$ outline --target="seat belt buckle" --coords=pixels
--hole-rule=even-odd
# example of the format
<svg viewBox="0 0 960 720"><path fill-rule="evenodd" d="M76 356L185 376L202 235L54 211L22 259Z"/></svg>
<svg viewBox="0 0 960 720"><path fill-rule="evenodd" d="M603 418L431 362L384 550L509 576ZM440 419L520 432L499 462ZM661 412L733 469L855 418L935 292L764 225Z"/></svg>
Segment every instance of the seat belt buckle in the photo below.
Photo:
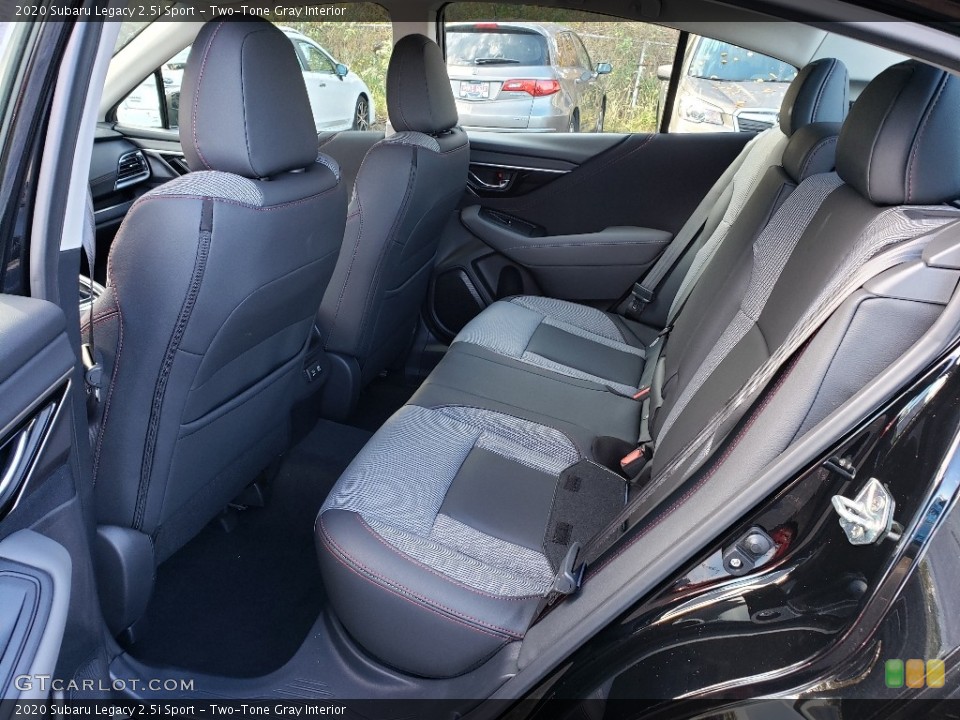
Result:
<svg viewBox="0 0 960 720"><path fill-rule="evenodd" d="M637 320L644 309L653 299L654 295L653 291L643 286L640 282L636 282L633 286L628 303L625 310L625 315L630 319Z"/></svg>
<svg viewBox="0 0 960 720"><path fill-rule="evenodd" d="M576 564L581 548L580 543L574 542L569 547L561 563L549 592L565 596L573 593L580 587L585 569L584 563L576 568Z"/></svg>
<svg viewBox="0 0 960 720"><path fill-rule="evenodd" d="M102 387L103 367L95 358L91 345L86 343L81 346L81 358L84 368L84 380L88 395L92 395L95 400L99 403L100 397L100 392Z"/></svg>
<svg viewBox="0 0 960 720"><path fill-rule="evenodd" d="M632 397L632 399L637 401L641 401L647 398L650 394L651 390L651 386L645 386L640 388Z"/></svg>
<svg viewBox="0 0 960 720"><path fill-rule="evenodd" d="M620 461L621 468L626 475L631 478L637 478L651 458L652 454L648 446L645 444L639 446L625 456Z"/></svg>
<svg viewBox="0 0 960 720"><path fill-rule="evenodd" d="M644 304L648 304L654 300L654 291L645 287L639 282L635 282L632 289L631 294L636 300Z"/></svg>

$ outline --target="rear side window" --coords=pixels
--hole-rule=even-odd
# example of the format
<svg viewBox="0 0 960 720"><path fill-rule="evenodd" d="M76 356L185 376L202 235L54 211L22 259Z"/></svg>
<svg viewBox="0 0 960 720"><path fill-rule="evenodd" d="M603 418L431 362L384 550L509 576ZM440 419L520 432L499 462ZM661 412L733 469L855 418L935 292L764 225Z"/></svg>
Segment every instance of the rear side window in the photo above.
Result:
<svg viewBox="0 0 960 720"><path fill-rule="evenodd" d="M496 23L478 23L471 25L451 25L447 30L446 40L447 48L447 63L454 65L504 65L545 66L550 64L547 39L541 34L516 28L501 27Z"/></svg>
<svg viewBox="0 0 960 720"><path fill-rule="evenodd" d="M442 39L461 126L469 132L584 132L647 133L657 131L661 90L657 69L674 61L680 32L651 23L630 21L582 10L532 5L480 2L451 2L443 7ZM592 5L581 1L580 7Z"/></svg>
<svg viewBox="0 0 960 720"><path fill-rule="evenodd" d="M671 132L695 133L710 132L759 132L776 125L782 100L790 84L797 76L797 68L776 58L717 39L695 35L690 37L682 66L669 126ZM675 69L666 66L660 74L664 81L664 94L666 89L666 81Z"/></svg>

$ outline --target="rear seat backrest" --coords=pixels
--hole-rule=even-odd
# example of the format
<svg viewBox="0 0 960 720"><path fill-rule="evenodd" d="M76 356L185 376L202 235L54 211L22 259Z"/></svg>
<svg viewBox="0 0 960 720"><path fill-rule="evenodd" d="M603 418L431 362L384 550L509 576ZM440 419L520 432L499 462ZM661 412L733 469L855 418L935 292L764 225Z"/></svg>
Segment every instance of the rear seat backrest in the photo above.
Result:
<svg viewBox="0 0 960 720"><path fill-rule="evenodd" d="M955 123L960 114L960 81L940 70L911 61L890 68L867 87L844 127L838 143L837 174L821 174L806 178L749 248L732 241L721 250L694 291L664 349L664 403L653 424L657 447L655 470L670 459L783 341L788 333L853 254L912 237L945 222L943 214L905 213L900 206L941 203L960 196L960 145L955 137ZM876 329L876 338L903 332L882 322Z"/></svg>
<svg viewBox="0 0 960 720"><path fill-rule="evenodd" d="M768 167L781 164L782 155L791 137L808 125L816 123L843 123L849 107L849 78L846 66L839 59L823 58L810 63L801 69L787 91L781 105L778 125L761 133L748 144L718 183L729 183L720 198L711 210L698 239L664 281L660 296L670 298L685 296L703 268L710 260L752 195ZM644 318L644 322L666 325L665 309L675 312L673 304L661 305Z"/></svg>

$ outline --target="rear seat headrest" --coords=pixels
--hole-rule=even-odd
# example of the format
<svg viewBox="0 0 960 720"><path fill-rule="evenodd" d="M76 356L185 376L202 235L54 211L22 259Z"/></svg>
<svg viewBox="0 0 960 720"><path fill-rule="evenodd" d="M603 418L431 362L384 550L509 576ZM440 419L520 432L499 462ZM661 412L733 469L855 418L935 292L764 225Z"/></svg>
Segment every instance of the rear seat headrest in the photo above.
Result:
<svg viewBox="0 0 960 720"><path fill-rule="evenodd" d="M837 171L843 180L876 205L935 204L960 198L960 79L944 71L916 61L907 61L888 68L869 83L857 100L840 135L837 152Z"/></svg>
<svg viewBox="0 0 960 720"><path fill-rule="evenodd" d="M315 162L318 153L315 125L301 69L291 42L281 31L265 20L209 21L200 31L191 49L183 76L180 137L184 153L191 168L224 171L250 178L263 178L308 166Z"/></svg>
<svg viewBox="0 0 960 720"><path fill-rule="evenodd" d="M834 171L836 161L836 150L838 138L842 125L834 122L828 123L824 122L806 125L795 132L784 149L781 165L790 177L798 184L810 176Z"/></svg>
<svg viewBox="0 0 960 720"><path fill-rule="evenodd" d="M833 58L823 58L810 63L801 69L785 94L781 107L779 121L782 132L789 137L805 125L822 122L833 123L842 123L849 109L849 80L847 68L841 61Z"/></svg>
<svg viewBox="0 0 960 720"><path fill-rule="evenodd" d="M425 35L414 34L402 37L396 44L388 67L386 90L388 114L393 128L397 131L414 131L429 134L436 134L447 131L457 125L459 118L443 54L440 47Z"/></svg>

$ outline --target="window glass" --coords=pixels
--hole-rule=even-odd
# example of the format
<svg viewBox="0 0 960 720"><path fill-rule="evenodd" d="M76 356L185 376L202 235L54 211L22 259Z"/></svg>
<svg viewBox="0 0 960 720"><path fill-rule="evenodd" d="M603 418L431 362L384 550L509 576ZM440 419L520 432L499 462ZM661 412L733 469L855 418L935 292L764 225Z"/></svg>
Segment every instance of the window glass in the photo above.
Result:
<svg viewBox="0 0 960 720"><path fill-rule="evenodd" d="M374 3L351 3L348 8L349 15L343 16L343 6L311 6L313 15L319 16L318 8L335 7L338 20L276 23L296 48L318 132L357 129L384 129L386 114L385 93L386 73L393 46L392 24L385 9ZM179 125L180 88L185 65L189 52L187 48L159 67L159 82L155 73L141 83L116 107L116 121L123 126L151 129L177 129ZM126 30L129 35L137 30L132 24Z"/></svg>
<svg viewBox="0 0 960 720"><path fill-rule="evenodd" d="M633 22L585 11L527 5L454 2L444 7L444 50L462 127L467 129L527 132L603 131L608 132L656 132L661 84L657 77L658 66L673 63L679 36L678 31L643 22Z"/></svg>
<svg viewBox="0 0 960 720"><path fill-rule="evenodd" d="M142 81L120 104L116 110L116 119L120 125L153 129L160 129L165 127L161 113L160 98L155 73Z"/></svg>
<svg viewBox="0 0 960 720"><path fill-rule="evenodd" d="M495 65L512 64L530 66L544 66L549 64L549 53L546 38L540 34L519 29L499 27L495 26L471 25L451 25L447 32L447 63L454 65Z"/></svg>
<svg viewBox="0 0 960 720"><path fill-rule="evenodd" d="M594 67L589 54L581 40L577 37L573 35L573 40L578 59L578 65L582 68L592 70Z"/></svg>
<svg viewBox="0 0 960 720"><path fill-rule="evenodd" d="M797 76L797 68L777 59L715 39L691 35L687 48L669 127L671 132L712 132L735 131L755 132L764 130L776 124L782 100L790 83Z"/></svg>
<svg viewBox="0 0 960 720"><path fill-rule="evenodd" d="M335 70L334 63L314 45L305 41L298 41L297 44L303 59L304 67L307 71L312 72L331 74L335 74Z"/></svg>
<svg viewBox="0 0 960 720"><path fill-rule="evenodd" d="M572 36L565 33L558 36L557 41L557 66L567 68L577 67L578 63L576 48Z"/></svg>
<svg viewBox="0 0 960 720"><path fill-rule="evenodd" d="M32 24L23 22L1 22L0 27L0 147L6 146L13 112L12 100L17 89L18 75L26 62L27 48L31 36ZM20 201L20 211L16 213L13 229L6 238L0 238L0 292L11 294L27 294L27 288L27 223L31 186L28 180L24 184Z"/></svg>
<svg viewBox="0 0 960 720"><path fill-rule="evenodd" d="M733 82L766 82L789 83L797 76L797 69L793 66L765 55L714 39L699 37L695 43L688 74L697 78Z"/></svg>

